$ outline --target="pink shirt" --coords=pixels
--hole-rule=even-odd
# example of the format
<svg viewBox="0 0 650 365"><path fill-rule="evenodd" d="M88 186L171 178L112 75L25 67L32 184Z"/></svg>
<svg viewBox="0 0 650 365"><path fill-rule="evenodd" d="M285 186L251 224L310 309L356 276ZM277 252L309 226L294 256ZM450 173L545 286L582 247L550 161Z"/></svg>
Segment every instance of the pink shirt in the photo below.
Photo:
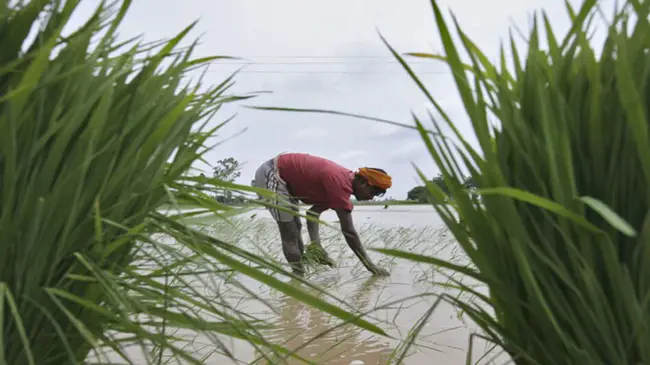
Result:
<svg viewBox="0 0 650 365"><path fill-rule="evenodd" d="M342 208L351 212L353 208L350 198L353 192L352 182L355 174L350 170L331 161L320 157L299 153L288 153L278 156L277 164L280 176L286 182L293 197L297 198L307 204L323 206L329 209Z"/></svg>

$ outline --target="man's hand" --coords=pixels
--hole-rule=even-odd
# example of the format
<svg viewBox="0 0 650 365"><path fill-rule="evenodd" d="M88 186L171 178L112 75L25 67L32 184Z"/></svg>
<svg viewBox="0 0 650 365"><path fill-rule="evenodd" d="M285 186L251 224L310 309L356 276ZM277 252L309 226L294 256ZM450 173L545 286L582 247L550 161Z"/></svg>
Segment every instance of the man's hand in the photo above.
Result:
<svg viewBox="0 0 650 365"><path fill-rule="evenodd" d="M373 264L368 269L373 275L378 276L388 276L390 275L389 271L385 269Z"/></svg>
<svg viewBox="0 0 650 365"><path fill-rule="evenodd" d="M340 221L341 229L348 245L367 269L375 275L383 275L381 276L389 275L388 271L373 264L364 249L362 245L353 223L351 212L341 209L335 209Z"/></svg>

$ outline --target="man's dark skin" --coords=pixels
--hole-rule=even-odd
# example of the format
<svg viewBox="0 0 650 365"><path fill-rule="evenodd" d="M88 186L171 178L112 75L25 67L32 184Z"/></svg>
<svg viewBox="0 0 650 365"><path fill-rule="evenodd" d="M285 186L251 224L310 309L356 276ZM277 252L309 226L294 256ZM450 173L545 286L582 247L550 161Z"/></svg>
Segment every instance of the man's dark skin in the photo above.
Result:
<svg viewBox="0 0 650 365"><path fill-rule="evenodd" d="M278 222L280 230L284 254L296 274L301 275L305 272L301 260L304 253L305 246L302 239L301 230L302 226L300 217L296 216L293 222ZM389 275L388 271L375 265L369 258L363 247L358 234L354 226L351 212L341 209L334 209L340 221L341 230L348 245L366 268L369 271L375 275ZM353 190L353 194L357 200L362 201L370 200L379 195L383 194L385 191L373 186L369 185L365 178L355 173L352 184ZM307 228L312 244L317 246L324 251L321 244L319 230L319 222L309 219L307 221ZM310 208L307 212L308 216L318 219L321 213L329 208L316 205ZM329 265L334 266L333 260L329 259Z"/></svg>

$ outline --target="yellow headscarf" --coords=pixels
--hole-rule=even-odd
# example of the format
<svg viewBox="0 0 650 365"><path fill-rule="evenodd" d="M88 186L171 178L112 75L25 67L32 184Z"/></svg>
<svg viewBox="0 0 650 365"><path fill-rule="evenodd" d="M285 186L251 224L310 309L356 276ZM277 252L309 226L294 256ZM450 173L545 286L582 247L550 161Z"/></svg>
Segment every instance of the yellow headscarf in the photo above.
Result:
<svg viewBox="0 0 650 365"><path fill-rule="evenodd" d="M358 174L362 176L367 179L369 185L377 187L385 190L389 189L392 185L392 180L391 176L380 171L375 170L366 168L360 168Z"/></svg>

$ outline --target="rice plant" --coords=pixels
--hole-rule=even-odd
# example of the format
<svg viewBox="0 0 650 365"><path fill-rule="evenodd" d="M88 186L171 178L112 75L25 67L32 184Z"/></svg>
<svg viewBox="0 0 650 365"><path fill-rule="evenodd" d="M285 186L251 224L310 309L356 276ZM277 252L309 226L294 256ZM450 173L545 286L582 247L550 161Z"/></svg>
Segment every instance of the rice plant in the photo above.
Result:
<svg viewBox="0 0 650 365"><path fill-rule="evenodd" d="M504 349L516 364L650 364L650 288L648 279L650 264L650 193L650 136L648 131L650 56L649 1L629 0L615 11L602 52L597 55L590 40L594 18L601 15L595 0L586 0L577 12L567 2L567 8L573 23L569 33L560 38L554 32L545 13L537 17L528 38L526 57L522 60L511 36L509 47L513 62L509 66L503 46L499 63L494 65L463 32L454 18L455 28L471 63L464 64L435 0L432 5L445 55L413 54L420 57L442 59L449 66L480 146L474 150L401 57L393 52L427 96L460 144L453 144L442 136L441 122L432 117L434 136L425 129L425 123L416 117L415 123L433 159L441 170L454 202L453 206L434 205L471 261L470 266L461 266L432 257L414 255L400 251L383 252L453 269L488 285L488 296L462 284L457 285L481 299L481 306L447 297L481 326L484 336ZM472 201L470 192L462 187L462 167L468 168L479 189L481 202ZM428 183L429 193L438 202L446 198L439 188ZM541 47L544 34L548 47Z"/></svg>
<svg viewBox="0 0 650 365"><path fill-rule="evenodd" d="M340 308L279 280L276 275L291 275L279 265L206 234L187 223L186 219L208 213L226 219L240 210L218 204L206 193L220 189L247 189L230 183L191 175L191 168L209 148L207 142L221 126L207 127L222 105L249 97L228 94L232 76L215 86L204 86L201 80L191 81L192 72L220 57L193 59L194 41L188 48L179 46L192 28L191 24L172 39L154 44L117 40L117 30L131 2L123 0L108 5L103 1L84 25L69 34L61 33L81 0L3 2L0 14L0 238L0 364L22 365L79 364L88 361L120 363L163 363L171 360L198 364L207 356L190 345L198 334L212 344L211 349L231 357L223 338L240 338L286 356L287 350L267 343L259 333L260 322L219 298L206 295L203 287L192 283L188 276L202 273L214 278L236 271L336 316L382 335L384 331ZM189 212L162 211L160 207L178 207L182 205L200 208Z"/></svg>
<svg viewBox="0 0 650 365"><path fill-rule="evenodd" d="M442 258L394 249L378 249L383 253L446 268L489 287L488 295L450 276L446 286L453 286L471 295L472 300L442 294L445 299L459 307L483 329L470 340L482 337L502 348L516 364L650 364L650 288L648 279L650 267L650 136L648 130L650 63L650 1L627 0L618 5L609 21L606 40L599 55L590 42L594 20L603 14L596 0L585 0L577 11L567 2L566 7L573 26L563 38L555 34L545 13L537 14L527 41L527 51L522 58L512 36L502 48L500 60L494 65L466 35L454 17L454 26L470 63L464 63L436 0L431 0L444 54L411 53L407 55L442 61L448 65L480 146L473 148L400 54L386 44L441 117L429 114L432 129L420 118L414 115L415 126L339 111L268 107L256 107L265 110L327 113L361 118L417 129L432 158L440 169L450 193L446 194L421 173L435 207L471 262L465 266ZM463 184L465 170L469 171L481 197L477 200ZM457 142L452 142L442 131L447 126ZM511 64L505 52L510 49Z"/></svg>

